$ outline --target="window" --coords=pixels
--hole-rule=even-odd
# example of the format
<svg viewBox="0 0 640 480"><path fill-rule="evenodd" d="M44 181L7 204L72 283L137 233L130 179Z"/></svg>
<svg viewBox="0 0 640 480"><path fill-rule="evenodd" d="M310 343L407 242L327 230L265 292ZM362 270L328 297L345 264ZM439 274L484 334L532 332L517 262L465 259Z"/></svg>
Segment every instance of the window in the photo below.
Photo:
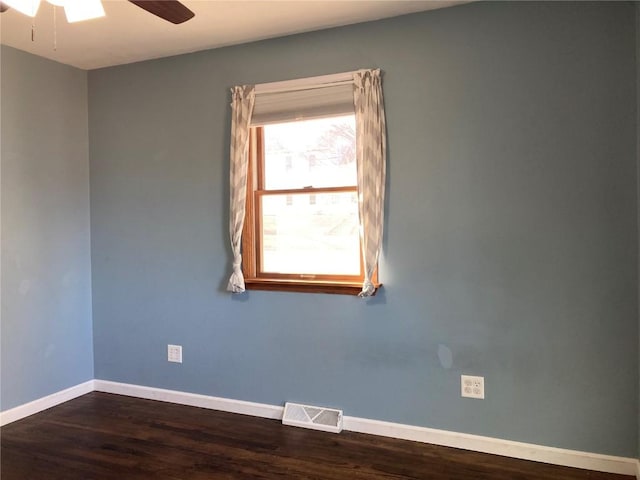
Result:
<svg viewBox="0 0 640 480"><path fill-rule="evenodd" d="M272 124L253 128L250 135L248 188L243 239L243 268L246 284L251 288L272 288L310 291L341 290L345 293L356 293L360 291L364 276L359 232L357 188L355 114L348 114L330 117Z"/></svg>
<svg viewBox="0 0 640 480"><path fill-rule="evenodd" d="M377 263L382 244L386 151L386 132L380 70L360 70L355 72L254 86L232 87L230 161L230 234L234 268L227 289L235 293L244 292L245 288L340 293L356 293L362 297L374 295L377 287Z"/></svg>

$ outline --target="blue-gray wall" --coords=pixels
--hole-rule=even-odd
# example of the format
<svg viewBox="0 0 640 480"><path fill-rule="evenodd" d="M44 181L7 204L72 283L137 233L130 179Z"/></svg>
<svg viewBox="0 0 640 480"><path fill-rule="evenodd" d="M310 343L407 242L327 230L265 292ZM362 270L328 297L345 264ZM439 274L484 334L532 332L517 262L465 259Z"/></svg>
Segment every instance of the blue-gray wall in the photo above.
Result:
<svg viewBox="0 0 640 480"><path fill-rule="evenodd" d="M1 50L1 220L1 368L0 409L5 410L92 379L93 367L91 299L87 73L4 46Z"/></svg>
<svg viewBox="0 0 640 480"><path fill-rule="evenodd" d="M636 84L634 4L628 3L560 3L482 2L422 14L89 72L93 305L96 378L275 404L290 400L344 408L345 414L608 454L636 456L638 429L638 250L636 184ZM385 289L371 301L345 296L260 292L234 297L224 291L229 272L228 191L229 86L354 70L360 67L383 68L389 147L387 220L381 274ZM486 400L460 399L461 373L486 376ZM183 365L166 363L167 343L184 345Z"/></svg>

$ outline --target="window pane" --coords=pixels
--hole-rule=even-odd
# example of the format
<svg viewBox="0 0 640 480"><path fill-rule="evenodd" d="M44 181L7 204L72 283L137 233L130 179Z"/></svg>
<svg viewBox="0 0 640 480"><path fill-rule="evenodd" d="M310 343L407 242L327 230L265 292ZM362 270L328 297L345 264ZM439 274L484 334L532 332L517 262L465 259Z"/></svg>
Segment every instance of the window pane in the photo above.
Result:
<svg viewBox="0 0 640 480"><path fill-rule="evenodd" d="M265 167L264 171L265 189L300 189L306 186L321 187L344 186L355 186L357 182L355 155L356 150L355 137L355 115L351 115L292 122L264 126Z"/></svg>
<svg viewBox="0 0 640 480"><path fill-rule="evenodd" d="M358 226L357 195L354 191L322 194L262 195L262 271L270 273L300 274L360 275L360 258Z"/></svg>

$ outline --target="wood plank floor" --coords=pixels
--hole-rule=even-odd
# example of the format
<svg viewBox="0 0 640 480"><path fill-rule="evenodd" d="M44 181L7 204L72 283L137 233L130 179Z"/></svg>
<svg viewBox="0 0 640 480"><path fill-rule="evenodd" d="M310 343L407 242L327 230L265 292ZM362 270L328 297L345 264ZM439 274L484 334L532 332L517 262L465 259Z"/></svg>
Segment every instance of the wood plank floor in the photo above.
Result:
<svg viewBox="0 0 640 480"><path fill-rule="evenodd" d="M2 480L93 480L114 479L125 480L148 479L188 480L265 479L339 479L518 480L568 480L581 479L604 480L628 480L632 477L554 466L449 448L348 432L339 435L284 426L278 421L94 392L0 428L0 475Z"/></svg>

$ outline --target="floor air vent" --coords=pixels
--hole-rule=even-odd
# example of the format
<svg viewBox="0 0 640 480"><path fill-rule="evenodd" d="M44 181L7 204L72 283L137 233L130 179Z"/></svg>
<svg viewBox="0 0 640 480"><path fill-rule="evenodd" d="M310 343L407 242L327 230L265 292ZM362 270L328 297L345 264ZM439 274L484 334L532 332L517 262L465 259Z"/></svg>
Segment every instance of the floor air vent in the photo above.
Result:
<svg viewBox="0 0 640 480"><path fill-rule="evenodd" d="M311 406L304 405L287 402L285 406L282 424L325 431L335 433L340 433L342 429L342 418L343 420L342 410Z"/></svg>

